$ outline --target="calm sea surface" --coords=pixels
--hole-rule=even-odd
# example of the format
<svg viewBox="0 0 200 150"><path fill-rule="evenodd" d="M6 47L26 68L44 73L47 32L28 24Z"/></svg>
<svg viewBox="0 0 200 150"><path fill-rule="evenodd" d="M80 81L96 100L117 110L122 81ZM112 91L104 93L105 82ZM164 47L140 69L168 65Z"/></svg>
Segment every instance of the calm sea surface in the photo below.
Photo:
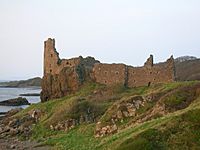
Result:
<svg viewBox="0 0 200 150"><path fill-rule="evenodd" d="M2 101L10 99L19 97L20 94L33 93L40 93L41 91L42 90L38 87L33 87L29 88L0 88L0 101ZM25 105L23 106L0 106L0 112L6 112L14 108L18 108L20 107L25 108L29 106ZM36 103L40 102L40 97L38 96L33 96L35 97L31 96L29 97L25 96L21 96L27 98L27 100L31 103Z"/></svg>

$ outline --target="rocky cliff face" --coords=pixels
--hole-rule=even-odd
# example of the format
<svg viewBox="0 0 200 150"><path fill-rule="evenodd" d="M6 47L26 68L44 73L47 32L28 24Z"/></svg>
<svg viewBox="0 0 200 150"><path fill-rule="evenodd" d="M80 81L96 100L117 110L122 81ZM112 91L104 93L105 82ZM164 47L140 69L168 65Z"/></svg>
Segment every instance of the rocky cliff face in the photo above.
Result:
<svg viewBox="0 0 200 150"><path fill-rule="evenodd" d="M83 83L85 81L89 79L90 79L90 73L92 69L94 64L100 62L91 57L84 58L80 56L80 57L68 59L60 59L59 57L59 53L56 51L55 46L55 40L49 38L48 40L44 42L44 74L42 82L42 87L41 98L42 102L44 102L50 99L53 99L62 97L70 94L76 92Z"/></svg>
<svg viewBox="0 0 200 150"><path fill-rule="evenodd" d="M50 99L63 97L64 96L74 92L78 90L79 86L81 85L85 78L85 76L84 72L85 72L84 68L77 69L79 68L79 66L75 66L77 67L65 68L57 75L54 75L48 74L43 77L42 87L43 89L41 96L42 101L46 101Z"/></svg>
<svg viewBox="0 0 200 150"><path fill-rule="evenodd" d="M41 98L42 102L44 102L50 99L59 98L73 93L76 92L83 83L85 81L89 79L90 79L90 74L93 63L98 62L93 58L92 57L90 58L83 59L84 61L78 65L70 67L67 67L63 68L59 74L53 74L55 75L49 74L44 75L42 83L42 89ZM87 62L87 64L86 64L83 62Z"/></svg>

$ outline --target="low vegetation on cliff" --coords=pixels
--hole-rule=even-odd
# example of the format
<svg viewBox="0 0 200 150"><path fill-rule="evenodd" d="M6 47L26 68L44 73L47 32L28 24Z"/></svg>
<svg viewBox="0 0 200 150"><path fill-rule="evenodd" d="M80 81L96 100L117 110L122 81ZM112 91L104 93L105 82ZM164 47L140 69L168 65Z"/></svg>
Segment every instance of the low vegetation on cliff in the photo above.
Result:
<svg viewBox="0 0 200 150"><path fill-rule="evenodd" d="M40 87L41 85L41 81L43 80L39 77L34 77L36 78L32 78L27 80L14 81L4 82L0 82L0 87L14 87L18 88L25 87L37 86Z"/></svg>
<svg viewBox="0 0 200 150"><path fill-rule="evenodd" d="M94 83L89 82L84 84L80 91L69 96L42 103L35 104L24 110L16 114L13 118L22 118L28 114L30 114L35 120L31 127L28 137L23 135L23 133L19 134L21 138L29 138L53 147L54 149L89 150L98 149L96 150L109 149L121 150L140 149L200 149L200 118L200 82L196 81L192 81L190 82L177 82L166 84L159 84L148 87L126 88L120 86L108 87Z"/></svg>

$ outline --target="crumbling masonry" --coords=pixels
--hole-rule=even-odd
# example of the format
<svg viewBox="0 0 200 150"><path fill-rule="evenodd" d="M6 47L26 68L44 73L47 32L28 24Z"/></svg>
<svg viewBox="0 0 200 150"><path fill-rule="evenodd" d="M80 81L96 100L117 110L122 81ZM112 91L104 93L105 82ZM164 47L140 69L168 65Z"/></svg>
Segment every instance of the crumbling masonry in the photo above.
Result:
<svg viewBox="0 0 200 150"><path fill-rule="evenodd" d="M80 88L84 81L88 80L92 80L98 83L108 85L123 85L127 87L150 86L151 84L172 82L175 81L175 73L174 60L172 56L165 62L156 64L153 63L153 57L151 54L150 56L142 67L136 67L128 66L124 64L103 64L91 57L84 58L80 56L80 57L69 59L60 59L58 53L55 48L55 40L50 38L44 42L44 74L42 84L42 91L41 96L42 102L55 98L59 98L75 92Z"/></svg>

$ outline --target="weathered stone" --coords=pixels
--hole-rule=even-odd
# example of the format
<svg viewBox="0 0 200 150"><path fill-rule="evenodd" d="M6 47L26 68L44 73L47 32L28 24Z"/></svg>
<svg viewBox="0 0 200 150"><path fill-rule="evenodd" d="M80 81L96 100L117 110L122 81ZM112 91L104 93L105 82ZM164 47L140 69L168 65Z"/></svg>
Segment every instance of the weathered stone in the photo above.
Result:
<svg viewBox="0 0 200 150"><path fill-rule="evenodd" d="M9 147L12 149L15 149L16 147L17 146L13 144Z"/></svg>
<svg viewBox="0 0 200 150"><path fill-rule="evenodd" d="M20 108L14 108L16 109L12 109L6 113L6 117L10 117L16 114L22 110L24 109Z"/></svg>
<svg viewBox="0 0 200 150"><path fill-rule="evenodd" d="M144 66L140 67L136 67L128 66L124 64L103 64L91 57L84 58L80 56L80 57L69 59L60 59L58 53L55 48L55 40L49 38L44 44L44 74L42 82L42 89L41 96L42 102L55 98L59 98L70 94L76 92L80 88L84 81L88 80L92 80L95 82L107 85L119 85L127 87L149 86L152 84L159 83L172 82L175 80L174 76L175 70L173 57L167 60L168 61L163 63L157 64L153 64L153 57L151 54ZM97 90L93 94L98 94Z"/></svg>
<svg viewBox="0 0 200 150"><path fill-rule="evenodd" d="M54 130L54 129L53 125L50 125L50 129L53 130Z"/></svg>
<svg viewBox="0 0 200 150"><path fill-rule="evenodd" d="M126 111L121 112L123 113L123 116L127 118L128 116L129 118L129 113Z"/></svg>
<svg viewBox="0 0 200 150"><path fill-rule="evenodd" d="M127 106L127 109L130 117L137 115L136 114L136 109L132 106Z"/></svg>
<svg viewBox="0 0 200 150"><path fill-rule="evenodd" d="M85 120L83 116L81 114L79 122L81 125Z"/></svg>
<svg viewBox="0 0 200 150"><path fill-rule="evenodd" d="M11 99L3 101L0 102L0 105L5 106L17 106L26 105L30 105L30 104L26 98L19 97L17 98Z"/></svg>
<svg viewBox="0 0 200 150"><path fill-rule="evenodd" d="M14 119L10 121L9 122L8 126L10 127L14 127L19 126L19 120L18 119Z"/></svg>
<svg viewBox="0 0 200 150"><path fill-rule="evenodd" d="M118 112L117 110L117 118L119 119L123 118L123 115L120 109Z"/></svg>
<svg viewBox="0 0 200 150"><path fill-rule="evenodd" d="M42 115L42 111L38 109L35 109L31 111L30 110L29 115L37 122L38 122Z"/></svg>
<svg viewBox="0 0 200 150"><path fill-rule="evenodd" d="M81 56L76 58L68 59L60 59L58 54L55 48L55 40L53 39L49 39L45 41L44 54L44 76L42 82L42 90L41 97L42 101L46 101L53 98L58 98L72 93L78 90L78 89L85 79L86 77L85 75L90 72L94 63L98 62L100 62L95 60L95 59L91 57L83 58Z"/></svg>
<svg viewBox="0 0 200 150"><path fill-rule="evenodd" d="M116 124L104 126L105 127L101 127L101 123L99 121L96 125L95 136L96 138L105 136L106 135L112 134L116 133L118 129Z"/></svg>
<svg viewBox="0 0 200 150"><path fill-rule="evenodd" d="M10 135L13 136L17 135L19 132L19 130L18 129L14 129L12 128L9 132Z"/></svg>
<svg viewBox="0 0 200 150"><path fill-rule="evenodd" d="M138 109L139 109L142 102L138 100L134 102L134 104L137 110Z"/></svg>

